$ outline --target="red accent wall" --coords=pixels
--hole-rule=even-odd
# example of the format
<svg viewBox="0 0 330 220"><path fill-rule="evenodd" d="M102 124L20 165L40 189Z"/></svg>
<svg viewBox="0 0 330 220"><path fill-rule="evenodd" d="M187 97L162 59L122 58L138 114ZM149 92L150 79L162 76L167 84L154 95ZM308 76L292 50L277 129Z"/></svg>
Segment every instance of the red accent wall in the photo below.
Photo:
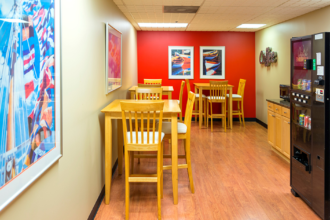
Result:
<svg viewBox="0 0 330 220"><path fill-rule="evenodd" d="M244 112L246 118L256 118L256 100L255 77L255 32L195 32L185 31L171 32L137 31L138 75L138 83L143 83L144 78L153 79L157 79L161 78L163 86L172 86L175 88L171 99L179 99L181 80L175 79L168 79L168 46L194 46L194 79L190 81L192 91L194 91L193 83L198 82L209 82L209 79L200 79L200 64L199 55L200 46L225 46L226 53L225 56L225 77L229 84L234 85L233 93L237 93L238 84L240 78L247 79L246 83L244 101ZM186 86L183 95L183 107L184 113L187 97ZM206 90L203 94L209 94ZM234 102L234 109L237 107Z"/></svg>

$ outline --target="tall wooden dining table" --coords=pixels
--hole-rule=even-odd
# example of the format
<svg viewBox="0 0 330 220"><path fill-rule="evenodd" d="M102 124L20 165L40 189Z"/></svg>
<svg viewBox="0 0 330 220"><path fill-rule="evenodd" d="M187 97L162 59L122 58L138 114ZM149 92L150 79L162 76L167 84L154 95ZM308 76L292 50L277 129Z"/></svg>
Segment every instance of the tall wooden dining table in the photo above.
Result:
<svg viewBox="0 0 330 220"><path fill-rule="evenodd" d="M196 94L200 93L199 94L199 109L203 109L202 107L203 101L202 103L202 98L203 90L211 90L210 83L194 83L195 91ZM231 130L232 128L233 123L232 114L232 88L235 87L231 85L227 85L227 91L229 91L229 99L228 103L229 111L229 125ZM199 126L201 129L202 125L202 120L200 120L202 117L203 111L199 111Z"/></svg>
<svg viewBox="0 0 330 220"><path fill-rule="evenodd" d="M174 90L173 86L161 86L161 87L163 90L162 94L165 95L169 96L168 97L168 100L171 100L172 98L172 93ZM128 90L130 91L131 99L134 99L134 96L136 92L136 88L138 88L138 86L133 86Z"/></svg>
<svg viewBox="0 0 330 220"><path fill-rule="evenodd" d="M112 119L117 119L118 141L118 172L120 176L122 174L123 166L122 168L123 160L123 139L122 116L120 102L123 101L129 101L124 99L117 99L100 111L105 113L105 204L109 204L110 200L110 192L112 175L111 171L112 163ZM172 152L172 180L173 194L174 204L178 204L178 144L177 121L177 116L181 111L177 100L164 100L163 119L170 119L172 123L171 129ZM142 102L139 100L132 100L138 102ZM144 100L143 102L153 102Z"/></svg>

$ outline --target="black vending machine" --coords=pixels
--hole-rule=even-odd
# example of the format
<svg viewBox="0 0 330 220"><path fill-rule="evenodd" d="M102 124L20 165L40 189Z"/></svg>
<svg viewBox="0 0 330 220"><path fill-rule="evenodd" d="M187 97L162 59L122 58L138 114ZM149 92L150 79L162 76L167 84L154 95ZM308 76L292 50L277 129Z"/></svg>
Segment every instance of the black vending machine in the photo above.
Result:
<svg viewBox="0 0 330 220"><path fill-rule="evenodd" d="M293 195L299 196L323 219L330 219L330 150L329 141L330 135L329 131L330 121L329 97L330 89L329 85L330 81L330 44L330 33L321 33L302 37L296 37L291 39L291 92L290 100L291 110L291 164L290 183Z"/></svg>

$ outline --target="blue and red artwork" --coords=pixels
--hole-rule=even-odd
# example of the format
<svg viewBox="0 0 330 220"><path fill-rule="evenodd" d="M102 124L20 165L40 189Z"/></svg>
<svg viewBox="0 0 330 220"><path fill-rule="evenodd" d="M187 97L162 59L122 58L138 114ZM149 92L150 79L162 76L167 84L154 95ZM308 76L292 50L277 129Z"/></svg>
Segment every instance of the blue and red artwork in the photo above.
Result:
<svg viewBox="0 0 330 220"><path fill-rule="evenodd" d="M171 71L172 75L185 75L190 76L191 74L191 50L189 49L184 50L176 49L172 49L171 52L171 66L172 70Z"/></svg>
<svg viewBox="0 0 330 220"><path fill-rule="evenodd" d="M56 104L55 97L55 66L54 33L54 0L11 0L11 1L0 1L0 190L2 190L8 183L35 163L50 151L55 148L55 118L56 120L55 109Z"/></svg>

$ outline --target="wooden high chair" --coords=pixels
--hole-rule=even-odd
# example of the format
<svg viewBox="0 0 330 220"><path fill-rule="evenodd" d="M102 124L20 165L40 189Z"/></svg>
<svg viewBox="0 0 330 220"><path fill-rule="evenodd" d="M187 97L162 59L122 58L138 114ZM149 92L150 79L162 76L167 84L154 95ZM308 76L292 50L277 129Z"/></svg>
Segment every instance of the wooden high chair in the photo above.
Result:
<svg viewBox="0 0 330 220"><path fill-rule="evenodd" d="M237 94L232 94L232 99L233 103L235 100L237 103L237 109L239 110L233 110L232 113L233 117L234 115L238 115L239 117L240 124L242 123L241 120L241 118L243 122L243 126L245 126L244 111L244 102L243 104L244 97L244 93L246 81L245 79L240 79L238 89ZM229 94L227 94L227 98L229 98ZM229 119L228 122L229 124Z"/></svg>
<svg viewBox="0 0 330 220"><path fill-rule="evenodd" d="M160 84L161 86L162 82L162 79L144 79L144 84Z"/></svg>
<svg viewBox="0 0 330 220"><path fill-rule="evenodd" d="M179 170L180 169L188 169L188 173L190 184L190 188L192 193L195 193L194 186L192 172L191 162L190 147L191 124L194 103L195 99L195 95L192 91L188 93L188 98L186 108L184 123L178 122L178 140L182 139L184 142L185 151L185 155L179 155L179 158L185 158L186 160L186 164L182 164L178 165ZM165 135L164 139L171 139L171 122L163 122L162 128ZM168 170L172 169L172 165L167 165L163 167L164 170Z"/></svg>
<svg viewBox="0 0 330 220"><path fill-rule="evenodd" d="M221 118L222 120L222 124L224 128L224 129L226 133L226 105L227 89L228 81L210 81L210 96L207 97L207 128L208 126L208 122L209 116L211 119L211 133L213 130L213 118ZM222 114L213 114L212 104L214 103L220 103L222 108ZM209 113L209 104L210 106L210 116Z"/></svg>
<svg viewBox="0 0 330 220"><path fill-rule="evenodd" d="M197 123L197 116L199 116L199 108L198 110L199 105L199 103L198 105L200 98L199 100L199 95L197 92L195 95L196 99L195 104L195 109L194 111L193 109L192 116L195 116L195 120ZM206 120L206 113L205 115L207 100L205 95L202 95L202 100L204 104L203 103L204 109L203 116ZM191 91L189 80L190 79L184 79L186 80L187 88L187 93L188 95ZM202 110L203 112L203 109Z"/></svg>
<svg viewBox="0 0 330 220"><path fill-rule="evenodd" d="M182 104L183 92L185 84L185 81L182 81L181 84L180 93L178 102L181 110L180 115L180 121L178 122L182 122Z"/></svg>
<svg viewBox="0 0 330 220"><path fill-rule="evenodd" d="M130 183L133 182L157 182L158 219L161 220L161 199L163 195L163 139L165 135L162 131L162 123L159 122L156 130L156 120L162 121L163 115L164 101L156 101L152 103L140 101L142 102L123 101L121 102L124 143L125 149L125 184L126 220L129 220L129 211ZM130 157L134 157L134 151L157 151L157 174L131 174L130 169ZM127 130L127 122L126 118L127 114L129 118L128 122L131 129L133 124L135 125L135 131L132 129ZM142 129L138 132L138 119L141 123ZM136 120L132 123L133 118ZM150 119L153 122L150 124ZM145 121L147 122L145 127Z"/></svg>
<svg viewBox="0 0 330 220"><path fill-rule="evenodd" d="M162 100L162 88L158 88L138 87L136 90L135 99L138 100L154 100L154 101L158 100ZM138 121L138 129L139 127L142 132L142 129L140 121ZM132 170L133 168L134 157L132 160ZM138 164L140 164L140 158L138 158ZM146 124L146 119L144 119L144 123ZM134 119L133 120L134 122ZM139 155L139 152L138 153Z"/></svg>

